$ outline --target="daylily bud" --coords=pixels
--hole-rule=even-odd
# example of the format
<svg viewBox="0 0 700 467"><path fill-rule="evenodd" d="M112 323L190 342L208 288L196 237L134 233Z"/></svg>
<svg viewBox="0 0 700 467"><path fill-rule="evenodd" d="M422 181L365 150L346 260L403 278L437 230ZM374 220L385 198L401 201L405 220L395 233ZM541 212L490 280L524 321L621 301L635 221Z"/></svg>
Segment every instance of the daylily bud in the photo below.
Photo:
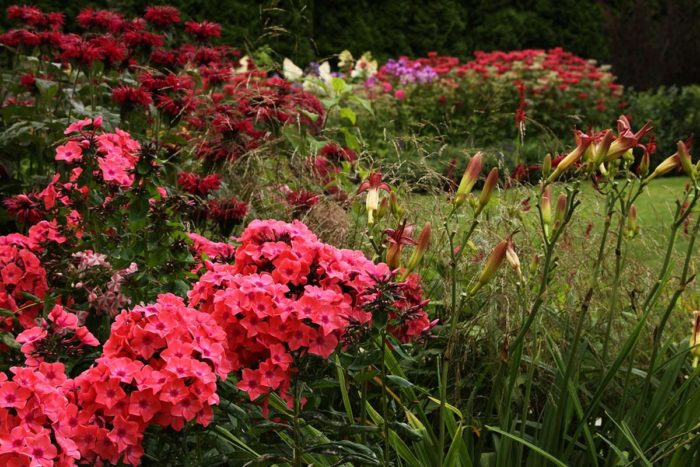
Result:
<svg viewBox="0 0 700 467"><path fill-rule="evenodd" d="M429 248L431 235L431 224L426 222L420 234L415 248L408 262L404 276L408 276L418 265L427 249Z"/></svg>
<svg viewBox="0 0 700 467"><path fill-rule="evenodd" d="M579 160L591 143L591 137L580 132L576 135L577 143L577 147L561 160L552 174L547 178L548 182L552 182Z"/></svg>
<svg viewBox="0 0 700 467"><path fill-rule="evenodd" d="M488 283L495 274L505 259L506 254L510 241L506 239L500 242L493 250L487 260L476 285L471 289L470 294L475 294L484 284Z"/></svg>
<svg viewBox="0 0 700 467"><path fill-rule="evenodd" d="M643 178L647 176L649 172L650 162L650 157L649 152L645 151L641 159L638 169L638 175Z"/></svg>
<svg viewBox="0 0 700 467"><path fill-rule="evenodd" d="M695 168L692 164L692 159L684 142L680 141L677 144L677 151L680 161L682 167L685 173L693 179L695 178L696 172Z"/></svg>
<svg viewBox="0 0 700 467"><path fill-rule="evenodd" d="M552 169L552 159L551 154L548 153L544 158L542 166L542 174L543 178L547 178L551 173Z"/></svg>
<svg viewBox="0 0 700 467"><path fill-rule="evenodd" d="M386 251L386 263L392 271L393 270L397 269L400 265L402 245L399 243L390 243Z"/></svg>
<svg viewBox="0 0 700 467"><path fill-rule="evenodd" d="M627 219L625 230L626 235L631 238L635 236L639 231L639 226L637 220L637 210L636 205L632 204L629 209Z"/></svg>
<svg viewBox="0 0 700 467"><path fill-rule="evenodd" d="M563 193L561 193L558 198L555 210L554 219L554 229L558 229L563 223L565 218L567 207L567 196Z"/></svg>
<svg viewBox="0 0 700 467"><path fill-rule="evenodd" d="M651 175L644 180L647 182L653 179L658 176L660 176L677 169L681 166L681 162L678 153L670 156L659 164Z"/></svg>
<svg viewBox="0 0 700 467"><path fill-rule="evenodd" d="M700 356L700 310L693 311L692 327L690 340L689 345L690 349L690 353L693 357L693 361L692 365L694 369L697 367Z"/></svg>
<svg viewBox="0 0 700 467"><path fill-rule="evenodd" d="M634 160L634 154L632 149L630 149L625 152L624 152L622 156L622 160L626 162L633 162Z"/></svg>
<svg viewBox="0 0 700 467"><path fill-rule="evenodd" d="M398 199L396 193L392 191L389 198L389 204L391 212L395 217L399 218L403 218L404 210L402 206L398 203Z"/></svg>
<svg viewBox="0 0 700 467"><path fill-rule="evenodd" d="M489 173L487 177L483 188L480 195L476 214L478 215L488 203L490 199L494 189L498 183L499 177L499 172L498 168L494 167Z"/></svg>
<svg viewBox="0 0 700 467"><path fill-rule="evenodd" d="M477 152L470 160L457 189L454 202L457 206L461 205L464 201L467 195L470 193L478 179L481 172L482 164L482 156L480 152Z"/></svg>
<svg viewBox="0 0 700 467"><path fill-rule="evenodd" d="M522 274L520 262L519 258L513 247L513 243L509 241L508 247L506 251L506 259L514 270L517 272L518 276L522 279Z"/></svg>
<svg viewBox="0 0 700 467"><path fill-rule="evenodd" d="M607 129L602 139L599 143L595 145L594 161L594 165L596 166L604 162L607 158L608 153L610 149L611 145L615 138L611 130Z"/></svg>
<svg viewBox="0 0 700 467"><path fill-rule="evenodd" d="M544 189L541 199L541 203L540 208L546 236L549 237L550 232L552 224L552 218L551 195L551 186L547 185Z"/></svg>
<svg viewBox="0 0 700 467"><path fill-rule="evenodd" d="M383 218L389 210L389 201L387 198L383 198L379 204L379 206L376 213L376 219L378 220Z"/></svg>
<svg viewBox="0 0 700 467"><path fill-rule="evenodd" d="M535 274L536 273L540 263L541 258L539 255L535 255L530 263L529 268L529 272L531 276Z"/></svg>

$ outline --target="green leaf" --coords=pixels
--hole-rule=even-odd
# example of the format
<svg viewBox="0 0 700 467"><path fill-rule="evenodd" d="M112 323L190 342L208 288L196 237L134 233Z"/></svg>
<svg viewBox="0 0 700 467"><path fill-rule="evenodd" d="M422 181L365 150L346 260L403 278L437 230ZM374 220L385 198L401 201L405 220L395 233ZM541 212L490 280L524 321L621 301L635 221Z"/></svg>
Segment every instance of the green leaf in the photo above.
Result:
<svg viewBox="0 0 700 467"><path fill-rule="evenodd" d="M356 136L351 133L347 128L341 128L341 132L343 133L345 140L346 146L355 151L358 152L361 150L359 141Z"/></svg>
<svg viewBox="0 0 700 467"><path fill-rule="evenodd" d="M342 107L339 111L341 117L345 118L350 121L351 125L356 125L357 120L357 116L356 114L351 108L347 107Z"/></svg>
<svg viewBox="0 0 700 467"><path fill-rule="evenodd" d="M549 453L545 451L537 446L524 439L500 429L500 428L487 425L485 427L489 430L499 434L522 444L528 447L534 451L550 461L554 464L560 467L567 467L567 465Z"/></svg>
<svg viewBox="0 0 700 467"><path fill-rule="evenodd" d="M646 466L651 467L652 465L650 461L646 457L642 449L634 435L629 427L625 421L621 421L619 424L610 414L607 414L610 419L617 427L623 435L627 440L635 453L638 456L640 461Z"/></svg>
<svg viewBox="0 0 700 467"><path fill-rule="evenodd" d="M411 382L399 376L393 375L387 375L386 378L391 382L402 388L406 388L414 386Z"/></svg>
<svg viewBox="0 0 700 467"><path fill-rule="evenodd" d="M40 79L36 79L35 82L37 88L42 98L46 101L48 101L54 97L57 93L59 89L58 83L48 80Z"/></svg>
<svg viewBox="0 0 700 467"><path fill-rule="evenodd" d="M339 356L336 353L335 358L335 362L337 371L338 383L340 389L344 407L348 418L351 423L354 419L354 417L347 388L346 380L344 370L341 364Z"/></svg>
<svg viewBox="0 0 700 467"><path fill-rule="evenodd" d="M464 441L462 437L464 429L464 427L460 425L455 434L452 441L447 454L444 459L443 463L443 467L449 467L453 466L460 465L462 461L466 462L466 465L471 465L471 460L467 457L463 459L460 453L463 447Z"/></svg>
<svg viewBox="0 0 700 467"><path fill-rule="evenodd" d="M351 99L365 109L370 115L374 115L374 113L371 102L356 95L352 95Z"/></svg>
<svg viewBox="0 0 700 467"><path fill-rule="evenodd" d="M338 77L334 77L331 81L332 86L334 90L337 94L341 94L348 90L349 86L347 84L343 79Z"/></svg>
<svg viewBox="0 0 700 467"><path fill-rule="evenodd" d="M135 232L146 226L149 207L148 200L144 197L138 197L132 201L129 211L129 231Z"/></svg>
<svg viewBox="0 0 700 467"><path fill-rule="evenodd" d="M16 341L13 335L9 333L0 333L0 342L1 342L9 347L14 349L18 349L20 348L20 344Z"/></svg>

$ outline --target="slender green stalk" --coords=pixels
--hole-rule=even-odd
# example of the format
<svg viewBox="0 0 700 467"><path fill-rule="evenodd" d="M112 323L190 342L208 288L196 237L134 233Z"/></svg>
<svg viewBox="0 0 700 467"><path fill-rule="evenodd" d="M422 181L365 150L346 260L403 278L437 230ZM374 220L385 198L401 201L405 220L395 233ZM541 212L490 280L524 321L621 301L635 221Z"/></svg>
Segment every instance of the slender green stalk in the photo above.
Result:
<svg viewBox="0 0 700 467"><path fill-rule="evenodd" d="M676 303L687 286L689 270L696 238L700 224L700 215L693 229L690 234L690 239L687 252L683 266L683 273L681 274L679 286L668 305L654 334L654 343L645 382L644 394L647 394L651 383L651 379L661 343L661 338L671 313L675 307ZM674 228L676 231L681 227L692 211L700 197L700 188L696 187L693 199L686 209L681 208L682 212L679 218L674 224ZM667 254L667 258L671 257Z"/></svg>
<svg viewBox="0 0 700 467"><path fill-rule="evenodd" d="M634 349L661 290L668 279L668 274L670 269L671 259L679 229L697 200L699 195L697 190L693 201L685 212L679 202L677 206L662 267L656 282L648 294L642 307L642 315L613 363L601 379L585 413L581 419L575 432L571 439L566 452L567 456L571 453L589 419L597 409L607 387L610 383L620 367ZM645 393L640 400L647 400Z"/></svg>
<svg viewBox="0 0 700 467"><path fill-rule="evenodd" d="M502 421L501 426L511 426L511 405L518 373L524 348L524 339L534 322L544 301L544 296L547 290L554 263L556 245L563 232L570 221L575 210L579 203L576 199L579 189L578 185L569 191L565 214L561 225L553 231L549 239L541 206L541 192L538 207L538 211L543 242L545 247L543 270L536 298L531 307L529 313L514 342L512 348L514 349L511 361L507 363L510 367L507 379L507 384L502 405L503 413L500 414ZM502 462L511 456L506 449L499 450L498 462ZM502 444L509 447L510 442Z"/></svg>
<svg viewBox="0 0 700 467"><path fill-rule="evenodd" d="M669 318L678 300L689 283L690 262L693 256L695 243L700 226L700 217L699 215L690 234L689 244L685 258L682 273L679 280L679 284L670 301L663 315L654 335L652 354L650 358L649 367L646 375L644 395L646 395L650 389L651 379L655 370L654 366L658 355L662 340L662 336ZM700 197L700 189L696 186L693 200L683 213L677 224L679 228L689 215Z"/></svg>
<svg viewBox="0 0 700 467"><path fill-rule="evenodd" d="M297 374L296 372L293 380L294 402L294 406L293 421L292 425L293 429L293 438L294 442L293 453L293 467L302 467L302 462L303 452L300 427L299 426L299 421L301 409L301 399L299 387L299 383Z"/></svg>
<svg viewBox="0 0 700 467"><path fill-rule="evenodd" d="M386 363L385 361L386 357L386 328L383 328L381 336L381 368L382 390L382 409L383 423L382 428L384 440L383 459L383 464L385 467L389 467L389 453L390 449L389 428L388 399L387 392Z"/></svg>

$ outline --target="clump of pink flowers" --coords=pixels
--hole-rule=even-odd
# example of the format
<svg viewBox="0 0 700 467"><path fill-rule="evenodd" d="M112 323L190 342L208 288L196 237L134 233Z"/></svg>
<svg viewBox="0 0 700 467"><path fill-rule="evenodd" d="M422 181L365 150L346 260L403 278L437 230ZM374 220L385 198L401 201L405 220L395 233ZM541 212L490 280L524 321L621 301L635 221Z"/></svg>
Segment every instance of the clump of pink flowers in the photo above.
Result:
<svg viewBox="0 0 700 467"><path fill-rule="evenodd" d="M296 369L292 363L295 357L310 355L327 358L342 345L349 344L352 336L351 329L368 326L373 319L368 307L377 297L377 283L392 281L392 273L384 263L374 264L359 251L338 249L323 243L301 222L262 221L257 220L250 223L239 239L241 243L236 249L234 265L207 263L208 270L194 286L189 295L191 306L212 316L227 335L226 357L232 370L240 372L241 378L238 387L248 393L251 401L275 390L291 404L290 385ZM400 308L407 305L412 312L394 314L407 319L392 324L396 335L405 340L416 338L431 328L420 299L416 304L409 299L395 303ZM419 293L414 277L408 287Z"/></svg>
<svg viewBox="0 0 700 467"><path fill-rule="evenodd" d="M32 327L42 305L28 298L26 294L42 299L48 290L46 272L32 248L36 246L33 240L19 234L0 238L0 272L2 279L0 283L0 308L14 312L17 316L21 325L25 327ZM0 330L12 329L12 317L5 317L0 320Z"/></svg>

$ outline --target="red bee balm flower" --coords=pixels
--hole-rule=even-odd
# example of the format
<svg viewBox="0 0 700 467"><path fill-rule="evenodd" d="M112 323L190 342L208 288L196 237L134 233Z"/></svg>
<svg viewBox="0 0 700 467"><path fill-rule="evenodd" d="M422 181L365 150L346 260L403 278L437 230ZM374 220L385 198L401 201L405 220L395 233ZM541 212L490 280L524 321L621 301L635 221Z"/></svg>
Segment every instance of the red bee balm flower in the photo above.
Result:
<svg viewBox="0 0 700 467"><path fill-rule="evenodd" d="M144 18L150 23L159 28L165 28L169 26L180 22L180 13L178 9L172 6L165 5L163 6L157 6L147 7L145 11Z"/></svg>
<svg viewBox="0 0 700 467"><path fill-rule="evenodd" d="M221 37L221 26L217 23L206 21L199 23L191 21L185 22L185 31L197 39L201 41L214 37Z"/></svg>

